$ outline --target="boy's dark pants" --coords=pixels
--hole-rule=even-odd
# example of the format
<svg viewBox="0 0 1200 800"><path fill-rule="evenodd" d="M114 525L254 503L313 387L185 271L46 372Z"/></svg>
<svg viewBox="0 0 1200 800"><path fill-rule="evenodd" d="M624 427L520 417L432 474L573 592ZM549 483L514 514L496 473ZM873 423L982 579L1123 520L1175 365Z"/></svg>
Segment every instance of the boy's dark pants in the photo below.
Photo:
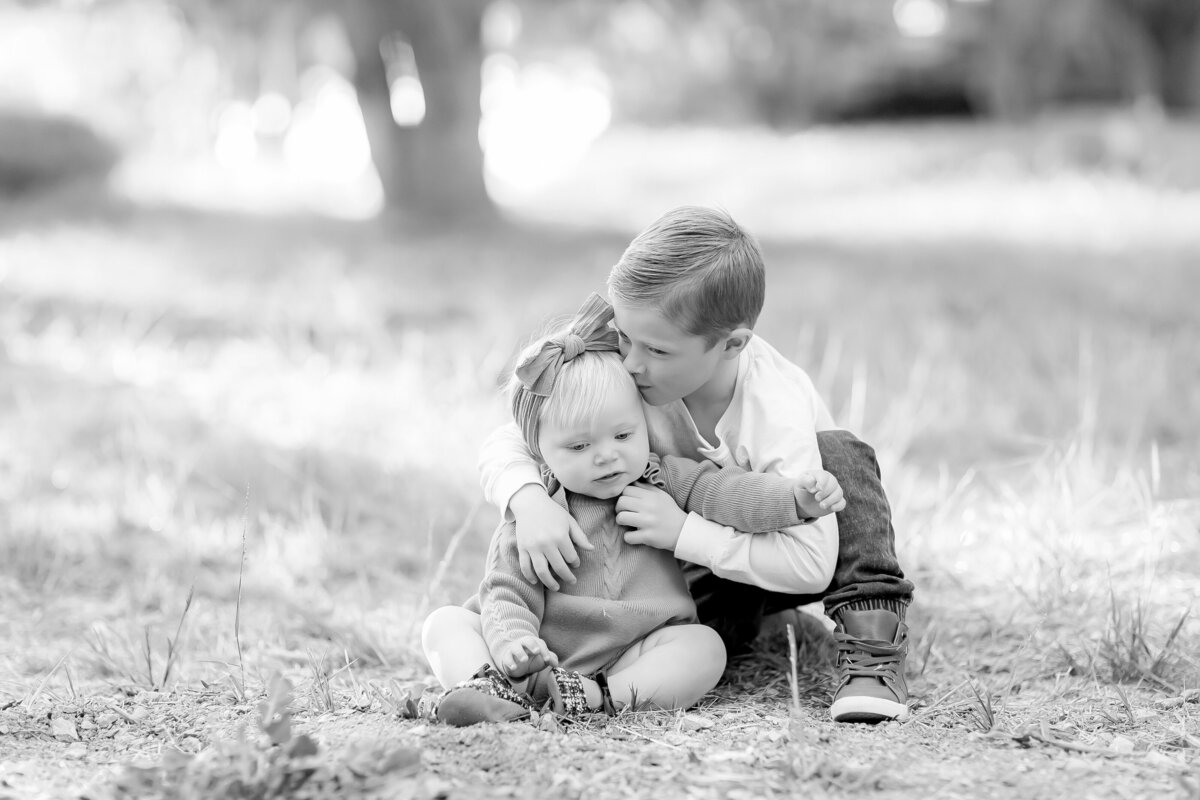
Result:
<svg viewBox="0 0 1200 800"><path fill-rule="evenodd" d="M838 514L839 550L832 582L823 594L794 595L775 592L717 577L704 567L688 564L685 572L692 595L696 601L700 621L714 628L721 635L731 655L745 650L757 634L765 615L822 600L827 614L833 617L836 610L848 604L856 608L884 608L894 610L903 618L905 608L911 600L914 586L904 578L896 556L890 509L882 485L874 449L845 430L818 432L817 439L824 468L840 481L847 507Z"/></svg>

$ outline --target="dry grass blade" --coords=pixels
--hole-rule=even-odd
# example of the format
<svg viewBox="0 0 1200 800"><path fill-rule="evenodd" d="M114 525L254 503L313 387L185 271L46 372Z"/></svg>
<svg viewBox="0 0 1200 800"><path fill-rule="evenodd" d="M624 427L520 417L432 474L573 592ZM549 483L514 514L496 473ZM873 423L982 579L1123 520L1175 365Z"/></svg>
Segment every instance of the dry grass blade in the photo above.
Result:
<svg viewBox="0 0 1200 800"><path fill-rule="evenodd" d="M1152 674L1159 675L1166 665L1166 660L1169 656L1181 631L1190 615L1192 606L1189 606L1181 615L1169 635L1159 654L1154 660L1149 669Z"/></svg>
<svg viewBox="0 0 1200 800"><path fill-rule="evenodd" d="M330 682L331 675L325 665L329 653L328 649L318 658L310 648L307 655L312 676L312 688L311 692L317 709L324 712L332 712L335 708L335 703Z"/></svg>
<svg viewBox="0 0 1200 800"><path fill-rule="evenodd" d="M792 711L794 716L799 716L800 712L799 682L797 660L797 647L795 630L792 624L787 624L787 635L790 667L789 674L789 680L792 702Z"/></svg>
<svg viewBox="0 0 1200 800"><path fill-rule="evenodd" d="M1108 623L1099 643L1099 655L1108 665L1111 680L1118 683L1145 680L1165 690L1178 693L1181 688L1164 676L1177 640L1190 614L1191 608L1186 609L1176 622L1156 656L1150 642L1151 622L1140 596L1129 609L1123 608L1110 581L1110 605Z"/></svg>
<svg viewBox="0 0 1200 800"><path fill-rule="evenodd" d="M146 625L143 629L143 644L142 651L145 663L146 670L147 684L151 689L156 688L154 677L152 659L152 647L150 639L150 626Z"/></svg>
<svg viewBox="0 0 1200 800"><path fill-rule="evenodd" d="M974 681L968 681L969 685L973 693L975 701L971 709L971 717L981 733L988 733L996 728L996 717L991 698L990 692L982 691Z"/></svg>
<svg viewBox="0 0 1200 800"><path fill-rule="evenodd" d="M250 488L247 484L243 508L243 513L237 591L235 606L234 633L235 642L238 658L239 679L235 683L235 691L240 701L245 699L245 673L243 653L240 635L241 623L241 610L244 572L246 556L246 547L250 493Z"/></svg>
<svg viewBox="0 0 1200 800"><path fill-rule="evenodd" d="M27 714L31 711L33 703L43 690L53 676L72 653L68 652L59 658L53 667L43 677L32 691L27 696L23 702L24 708Z"/></svg>
<svg viewBox="0 0 1200 800"><path fill-rule="evenodd" d="M165 688L177 659L179 652L179 643L188 614L192 606L195 590L194 584L190 589L173 638L167 638L167 657L161 681L157 688Z"/></svg>
<svg viewBox="0 0 1200 800"><path fill-rule="evenodd" d="M432 574L428 584L419 604L410 629L410 636L422 622L429 611L434 591L445 579L447 571L462 540L470 530L475 517L482 505L483 501L477 499L472 505L459 527L452 536L440 561Z"/></svg>

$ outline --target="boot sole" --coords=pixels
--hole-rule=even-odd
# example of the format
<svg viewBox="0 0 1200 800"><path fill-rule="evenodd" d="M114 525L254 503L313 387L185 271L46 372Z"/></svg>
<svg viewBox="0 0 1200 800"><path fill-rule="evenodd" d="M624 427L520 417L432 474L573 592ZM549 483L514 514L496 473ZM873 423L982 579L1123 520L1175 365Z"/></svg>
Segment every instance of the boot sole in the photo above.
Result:
<svg viewBox="0 0 1200 800"><path fill-rule="evenodd" d="M893 720L905 720L908 715L908 709L905 704L880 698L867 696L854 696L836 699L830 709L832 719L836 722L876 723Z"/></svg>

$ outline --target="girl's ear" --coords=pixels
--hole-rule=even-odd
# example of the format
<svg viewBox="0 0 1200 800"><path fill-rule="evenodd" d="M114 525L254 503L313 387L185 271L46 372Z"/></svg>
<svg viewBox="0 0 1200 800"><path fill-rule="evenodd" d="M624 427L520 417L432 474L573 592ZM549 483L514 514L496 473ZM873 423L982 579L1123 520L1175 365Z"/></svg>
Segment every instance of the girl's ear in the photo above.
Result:
<svg viewBox="0 0 1200 800"><path fill-rule="evenodd" d="M724 345L722 355L722 359L730 359L738 357L748 344L754 332L748 328L737 328L725 337Z"/></svg>

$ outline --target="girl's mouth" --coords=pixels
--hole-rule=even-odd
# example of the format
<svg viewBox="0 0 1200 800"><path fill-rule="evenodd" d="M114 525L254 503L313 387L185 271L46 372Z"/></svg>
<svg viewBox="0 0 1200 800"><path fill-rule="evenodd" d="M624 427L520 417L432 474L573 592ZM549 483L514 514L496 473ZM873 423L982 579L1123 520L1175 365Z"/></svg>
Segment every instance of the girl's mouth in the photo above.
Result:
<svg viewBox="0 0 1200 800"><path fill-rule="evenodd" d="M623 475L623 471L619 471L611 473L602 476L596 479L596 483L597 482L605 483L610 482Z"/></svg>

